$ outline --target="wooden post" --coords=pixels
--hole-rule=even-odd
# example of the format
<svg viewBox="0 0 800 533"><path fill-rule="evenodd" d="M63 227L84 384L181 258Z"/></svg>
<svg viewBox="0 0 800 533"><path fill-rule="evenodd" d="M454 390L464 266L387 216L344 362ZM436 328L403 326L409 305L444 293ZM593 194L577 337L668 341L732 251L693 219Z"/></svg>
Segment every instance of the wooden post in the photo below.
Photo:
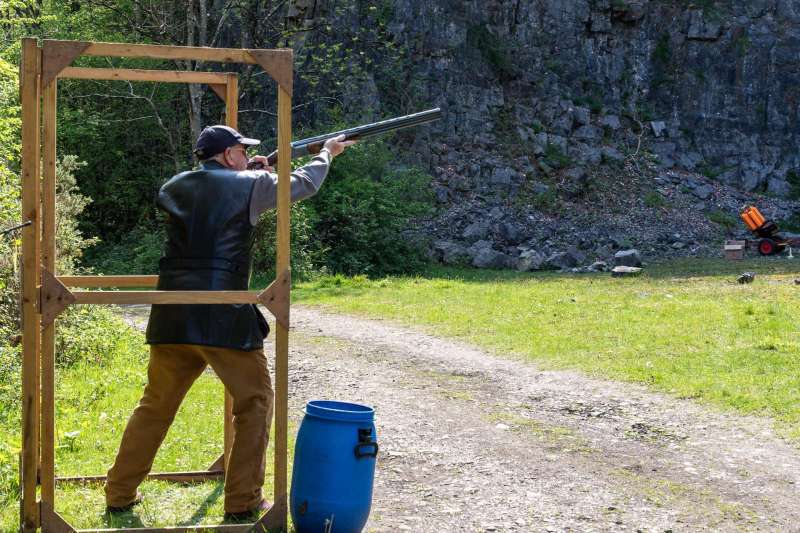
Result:
<svg viewBox="0 0 800 533"><path fill-rule="evenodd" d="M36 494L39 460L39 430L38 405L40 394L39 372L40 358L40 316L37 309L38 295L37 285L40 267L40 206L39 183L40 147L40 94L39 81L41 62L41 53L35 38L25 38L22 45L22 63L20 85L22 112L22 221L30 220L32 224L24 228L22 234L22 323L23 345L22 386L22 464L21 471L22 501L21 528L23 532L34 532L39 525L40 518Z"/></svg>
<svg viewBox="0 0 800 533"><path fill-rule="evenodd" d="M43 89L43 148L44 168L42 213L43 217L43 235L42 239L43 265L50 273L56 275L56 244L55 240L56 226L56 127L57 82L55 79ZM41 499L54 509L54 492L55 482L54 459L55 440L54 436L55 394L55 324L51 323L44 326L42 334L42 362L41 367L42 393L41 448L40 452L41 470Z"/></svg>
<svg viewBox="0 0 800 533"><path fill-rule="evenodd" d="M287 465L288 454L287 439L288 383L288 329L276 321L275 360L275 429L274 444L275 448L274 465L274 504L282 521L281 528L287 529L288 494ZM277 237L276 272L279 274L290 269L290 219L291 125L291 96L279 85L278 102L278 150L280 155L278 160Z"/></svg>
<svg viewBox="0 0 800 533"><path fill-rule="evenodd" d="M238 77L234 72L227 75L225 103L225 109L226 125L236 129L238 128ZM234 436L233 415L233 398L226 388L224 398L224 470L227 472L228 461L233 443Z"/></svg>

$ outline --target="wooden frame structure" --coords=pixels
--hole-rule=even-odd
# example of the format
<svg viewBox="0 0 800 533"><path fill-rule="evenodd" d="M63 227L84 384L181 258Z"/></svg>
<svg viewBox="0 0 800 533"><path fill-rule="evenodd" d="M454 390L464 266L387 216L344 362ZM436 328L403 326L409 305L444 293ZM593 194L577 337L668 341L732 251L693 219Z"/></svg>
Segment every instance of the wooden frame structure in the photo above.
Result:
<svg viewBox="0 0 800 533"><path fill-rule="evenodd" d="M37 531L63 533L77 531L55 511L55 485L59 482L103 481L106 476L55 477L54 457L55 439L55 318L70 304L191 303L202 304L263 303L276 318L274 499L272 508L253 524L125 529L144 532L215 530L228 532L241 531L287 530L287 454L288 342L290 287L289 249L290 157L281 157L278 163L277 238L276 279L265 291L74 291L66 287L99 288L155 287L158 276L59 276L55 270L56 122L57 79L66 78L208 84L226 104L226 123L236 129L238 109L238 79L235 73L124 69L104 69L69 67L79 56L135 57L245 63L261 66L278 84L278 151L290 154L293 50L233 49L49 40L26 38L22 43L20 90L22 109L22 220L33 222L22 230L22 309L23 353L22 381L23 391L21 478L21 532ZM233 439L232 400L226 392L224 452L205 472L153 473L148 477L182 482L222 478Z"/></svg>

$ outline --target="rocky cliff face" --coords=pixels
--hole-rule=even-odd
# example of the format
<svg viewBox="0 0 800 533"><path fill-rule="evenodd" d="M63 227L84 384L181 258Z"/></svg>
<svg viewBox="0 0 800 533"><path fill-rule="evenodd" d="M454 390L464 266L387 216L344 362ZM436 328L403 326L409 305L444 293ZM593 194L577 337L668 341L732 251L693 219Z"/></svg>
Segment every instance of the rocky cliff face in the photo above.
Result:
<svg viewBox="0 0 800 533"><path fill-rule="evenodd" d="M446 108L448 145L466 142L520 144L539 156L552 144L579 163L593 163L616 154L604 154L603 145L623 151L636 149L640 132L661 167L695 170L746 190L786 194L800 167L798 148L800 94L800 2L793 0L592 0L436 1L398 0L395 4L391 32L410 48L430 100Z"/></svg>
<svg viewBox="0 0 800 533"><path fill-rule="evenodd" d="M620 248L636 244L648 255L717 253L723 235L743 231L736 214L742 203L756 201L768 217L787 218L798 204L783 199L800 191L800 157L798 147L800 100L800 0L396 0L377 4L387 26L384 35L404 51L408 61L398 63L405 71L412 111L431 104L443 107L445 119L417 137L412 149L432 169L442 213L420 230L435 240L434 253L445 262L468 261L480 266L515 266L525 269L553 260L559 267L564 252L572 256L568 264L607 258ZM387 103L380 83L369 79L356 92L366 108ZM305 0L309 7L341 28L354 24L346 12Z"/></svg>

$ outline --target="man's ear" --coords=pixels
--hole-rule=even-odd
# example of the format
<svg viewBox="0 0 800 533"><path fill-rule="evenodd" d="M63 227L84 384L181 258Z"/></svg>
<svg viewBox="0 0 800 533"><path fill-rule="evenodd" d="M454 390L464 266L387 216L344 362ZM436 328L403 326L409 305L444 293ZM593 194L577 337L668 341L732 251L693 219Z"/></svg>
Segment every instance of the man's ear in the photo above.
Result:
<svg viewBox="0 0 800 533"><path fill-rule="evenodd" d="M230 148L225 148L221 155L222 155L224 165L227 167L231 168L232 167L234 163L231 157L230 156L230 152L231 154Z"/></svg>

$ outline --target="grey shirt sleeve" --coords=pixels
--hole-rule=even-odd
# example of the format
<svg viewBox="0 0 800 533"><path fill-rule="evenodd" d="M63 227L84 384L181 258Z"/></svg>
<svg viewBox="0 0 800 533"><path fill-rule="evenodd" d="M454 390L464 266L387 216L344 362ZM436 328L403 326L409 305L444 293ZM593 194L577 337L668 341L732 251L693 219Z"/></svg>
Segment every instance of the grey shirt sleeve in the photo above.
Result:
<svg viewBox="0 0 800 533"><path fill-rule="evenodd" d="M309 163L291 172L291 202L295 202L312 196L319 190L327 175L332 158L328 150L324 149L315 156ZM277 204L277 193L278 175L265 171L261 171L255 183L250 202L250 221L252 225L256 224L261 213L269 209L274 209Z"/></svg>

